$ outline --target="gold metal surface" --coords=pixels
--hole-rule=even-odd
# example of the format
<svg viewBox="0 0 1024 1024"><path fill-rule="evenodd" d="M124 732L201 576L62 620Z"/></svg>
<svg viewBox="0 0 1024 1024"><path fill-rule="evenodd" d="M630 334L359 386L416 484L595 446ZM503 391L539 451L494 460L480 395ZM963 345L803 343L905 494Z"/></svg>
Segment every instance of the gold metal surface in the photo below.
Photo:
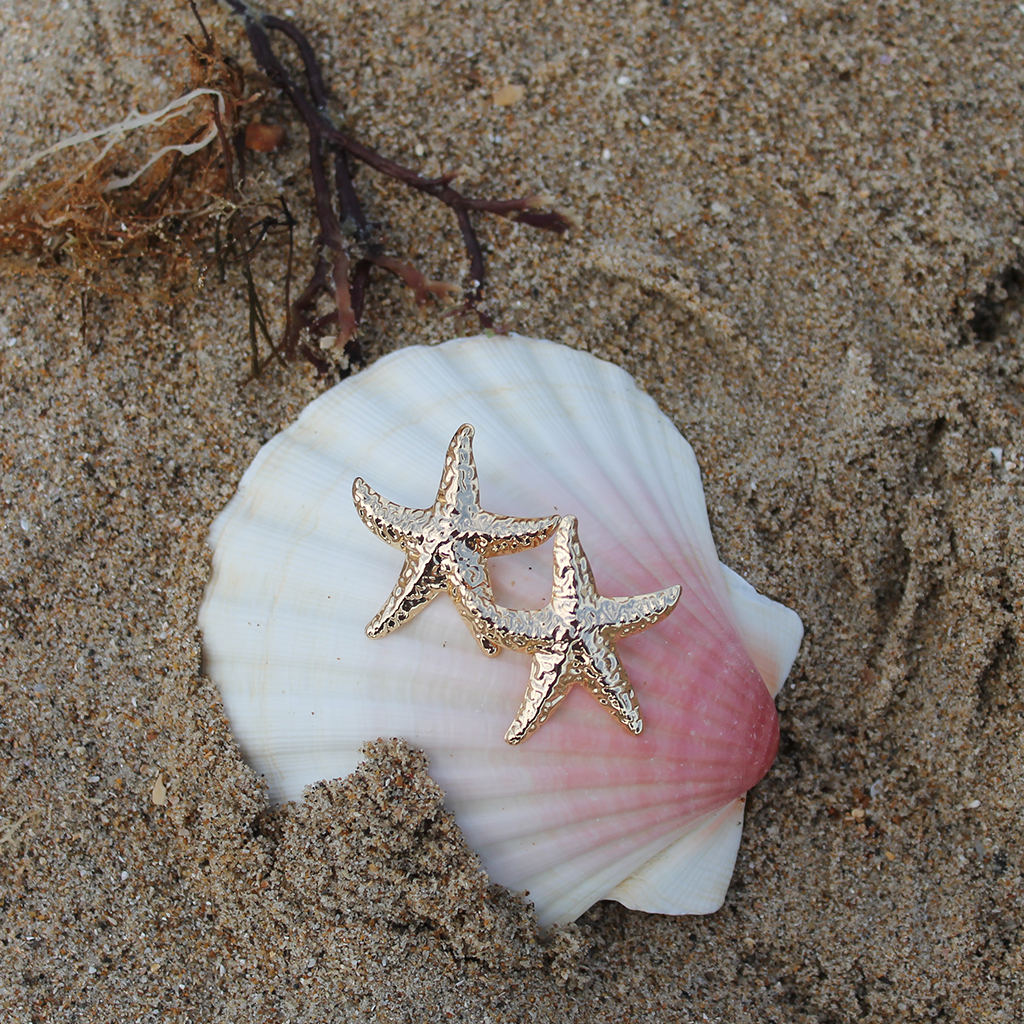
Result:
<svg viewBox="0 0 1024 1024"><path fill-rule="evenodd" d="M518 713L504 739L516 745L542 725L574 684L581 683L628 730L638 736L644 728L640 707L615 648L616 641L657 623L674 609L681 593L680 586L628 598L601 598L579 537L577 520L572 516L522 519L488 513L480 508L478 477L472 450L473 426L464 423L449 444L436 501L430 509L410 509L385 500L359 477L353 483L353 500L363 522L383 540L405 552L405 562L391 596L365 629L370 639L384 636L411 618L441 592L447 591L482 650L492 657L503 647L533 655L529 684ZM547 540L554 533L551 603L541 610L514 610L495 605L485 558L526 550Z"/></svg>
<svg viewBox="0 0 1024 1024"><path fill-rule="evenodd" d="M559 516L525 519L492 514L480 508L479 483L472 449L473 427L466 423L457 430L449 446L435 502L429 509L410 509L385 500L359 477L353 482L353 500L361 519L378 537L403 551L406 558L395 587L380 611L365 628L368 638L383 637L411 618L441 592L447 591L482 650L492 657L500 650L476 615L476 608L493 606L492 589L484 559L529 549L547 540L559 524Z"/></svg>
<svg viewBox="0 0 1024 1024"><path fill-rule="evenodd" d="M500 645L533 655L529 684L519 711L504 738L511 744L517 744L543 724L574 683L581 683L622 724L637 736L644 729L639 705L614 646L616 641L657 623L674 609L681 592L679 585L658 592L627 598L600 597L586 555L579 541L577 521L573 516L564 516L555 532L553 554L554 565L551 604L538 611L508 609L481 601L474 611Z"/></svg>

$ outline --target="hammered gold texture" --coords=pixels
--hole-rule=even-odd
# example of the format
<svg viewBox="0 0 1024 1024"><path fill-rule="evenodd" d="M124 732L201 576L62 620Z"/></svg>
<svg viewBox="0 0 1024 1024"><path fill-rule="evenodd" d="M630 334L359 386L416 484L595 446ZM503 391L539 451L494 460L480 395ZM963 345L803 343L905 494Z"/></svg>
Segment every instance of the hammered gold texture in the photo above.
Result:
<svg viewBox="0 0 1024 1024"><path fill-rule="evenodd" d="M379 538L403 551L406 559L391 595L365 629L371 640L387 635L417 614L438 594L447 591L483 652L494 657L500 651L475 609L494 605L485 558L527 550L547 540L558 525L559 516L526 519L492 514L481 509L478 476L472 449L473 427L464 423L450 441L435 503L428 509L410 509L385 500L359 477L353 483L353 500L361 519Z"/></svg>
<svg viewBox="0 0 1024 1024"><path fill-rule="evenodd" d="M663 619L676 607L681 591L679 586L628 598L611 598L599 596L593 574L579 539L577 520L572 516L563 516L554 535L553 582L550 604L539 611L512 610L481 601L475 608L476 617L485 622L498 642L505 647L533 655L529 684L518 713L504 737L509 744L518 744L543 724L575 683L581 683L628 730L638 736L644 727L640 706L615 648L615 640L641 631Z"/></svg>

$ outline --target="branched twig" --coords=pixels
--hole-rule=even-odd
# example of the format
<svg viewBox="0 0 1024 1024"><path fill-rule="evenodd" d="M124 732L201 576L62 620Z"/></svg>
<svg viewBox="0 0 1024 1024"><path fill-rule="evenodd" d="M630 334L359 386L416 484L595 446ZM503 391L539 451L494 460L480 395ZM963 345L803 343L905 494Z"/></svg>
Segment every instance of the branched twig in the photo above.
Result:
<svg viewBox="0 0 1024 1024"><path fill-rule="evenodd" d="M479 308L486 274L483 251L470 216L471 212L486 212L512 218L529 226L561 233L572 227L571 218L557 210L539 210L550 203L538 195L502 201L465 196L451 186L454 174L428 179L373 150L339 130L328 115L328 93L312 45L293 23L253 8L247 0L222 0L243 21L251 51L260 69L278 86L302 118L309 134L309 160L319 231L317 242L321 249L308 284L290 308L281 350L288 356L300 351L299 336L304 329L315 337L329 329L336 332L334 345L343 349L350 360L360 354L354 338L362 313L371 266L378 266L398 276L415 293L417 304L458 291L453 286L430 280L413 264L383 254L371 239L371 231L354 188L346 157L351 157L396 180L445 204L455 213L470 263L470 285L464 296L463 312L475 312L484 327L494 324ZM298 48L308 93L299 86L273 49L270 32L281 33ZM334 309L325 316L314 318L316 300L320 294L332 295ZM332 196L323 162L328 153L334 158L334 192Z"/></svg>

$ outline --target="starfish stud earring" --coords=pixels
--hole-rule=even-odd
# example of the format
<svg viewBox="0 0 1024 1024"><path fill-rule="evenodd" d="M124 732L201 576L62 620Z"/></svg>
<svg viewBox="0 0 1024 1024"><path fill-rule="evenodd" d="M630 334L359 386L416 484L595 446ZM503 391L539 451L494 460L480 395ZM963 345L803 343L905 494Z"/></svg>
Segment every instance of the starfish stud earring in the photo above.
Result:
<svg viewBox="0 0 1024 1024"><path fill-rule="evenodd" d="M366 628L368 638L383 637L410 619L440 593L447 591L482 650L491 657L500 651L476 609L494 605L485 558L527 550L547 540L558 526L559 516L529 519L491 514L480 507L479 485L472 447L474 428L466 423L457 430L449 445L435 503L428 509L410 509L385 500L359 477L353 482L353 500L361 519L379 538L403 551L406 559L391 595Z"/></svg>
<svg viewBox="0 0 1024 1024"><path fill-rule="evenodd" d="M582 683L628 731L638 735L644 727L638 702L614 646L617 640L652 626L673 611L682 591L679 586L631 598L599 597L588 561L579 540L576 518L565 515L555 531L553 584L550 605L538 611L509 609L480 603L474 614L488 626L493 637L505 647L533 655L529 684L516 718L504 737L511 744L517 744L543 724L574 683Z"/></svg>

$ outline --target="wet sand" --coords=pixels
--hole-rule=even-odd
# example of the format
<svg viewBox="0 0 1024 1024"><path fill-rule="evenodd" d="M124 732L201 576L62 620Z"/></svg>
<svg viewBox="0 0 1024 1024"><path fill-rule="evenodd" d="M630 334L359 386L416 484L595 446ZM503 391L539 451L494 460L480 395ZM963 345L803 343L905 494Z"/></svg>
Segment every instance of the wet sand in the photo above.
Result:
<svg viewBox="0 0 1024 1024"><path fill-rule="evenodd" d="M720 558L804 618L807 639L779 702L783 742L774 769L752 793L736 873L723 910L708 917L649 916L603 902L554 936L539 936L528 904L486 881L417 754L384 744L355 776L316 787L302 804L275 809L237 751L215 687L203 676L196 613L209 572L208 529L259 448L328 385L306 368L275 369L247 388L246 312L238 273L168 305L145 300L154 270L133 269L141 302L87 293L72 274L0 280L0 906L0 1015L13 1021L543 1021L690 1022L1007 1021L1022 1018L1022 612L1024 560L1021 316L1023 16L1014 4L465 4L447 3L293 3L353 134L431 175L460 166L465 190L501 196L549 192L583 224L564 242L500 220L479 219L491 272L490 303L517 331L587 349L626 368L670 415L698 452ZM166 68L192 25L186 8L14 1L0 43L5 169L64 135L168 102ZM453 216L362 170L355 181L392 252L415 257L431 276L460 281L466 269ZM420 313L398 283L374 279L361 338L367 357L466 331L436 312ZM292 122L287 147L253 164L294 202L308 246L311 219L301 128ZM202 11L232 53L246 55L236 28L208 5ZM281 285L281 252L269 249L259 265L268 295ZM496 107L492 95L508 83L525 87L519 103Z"/></svg>

